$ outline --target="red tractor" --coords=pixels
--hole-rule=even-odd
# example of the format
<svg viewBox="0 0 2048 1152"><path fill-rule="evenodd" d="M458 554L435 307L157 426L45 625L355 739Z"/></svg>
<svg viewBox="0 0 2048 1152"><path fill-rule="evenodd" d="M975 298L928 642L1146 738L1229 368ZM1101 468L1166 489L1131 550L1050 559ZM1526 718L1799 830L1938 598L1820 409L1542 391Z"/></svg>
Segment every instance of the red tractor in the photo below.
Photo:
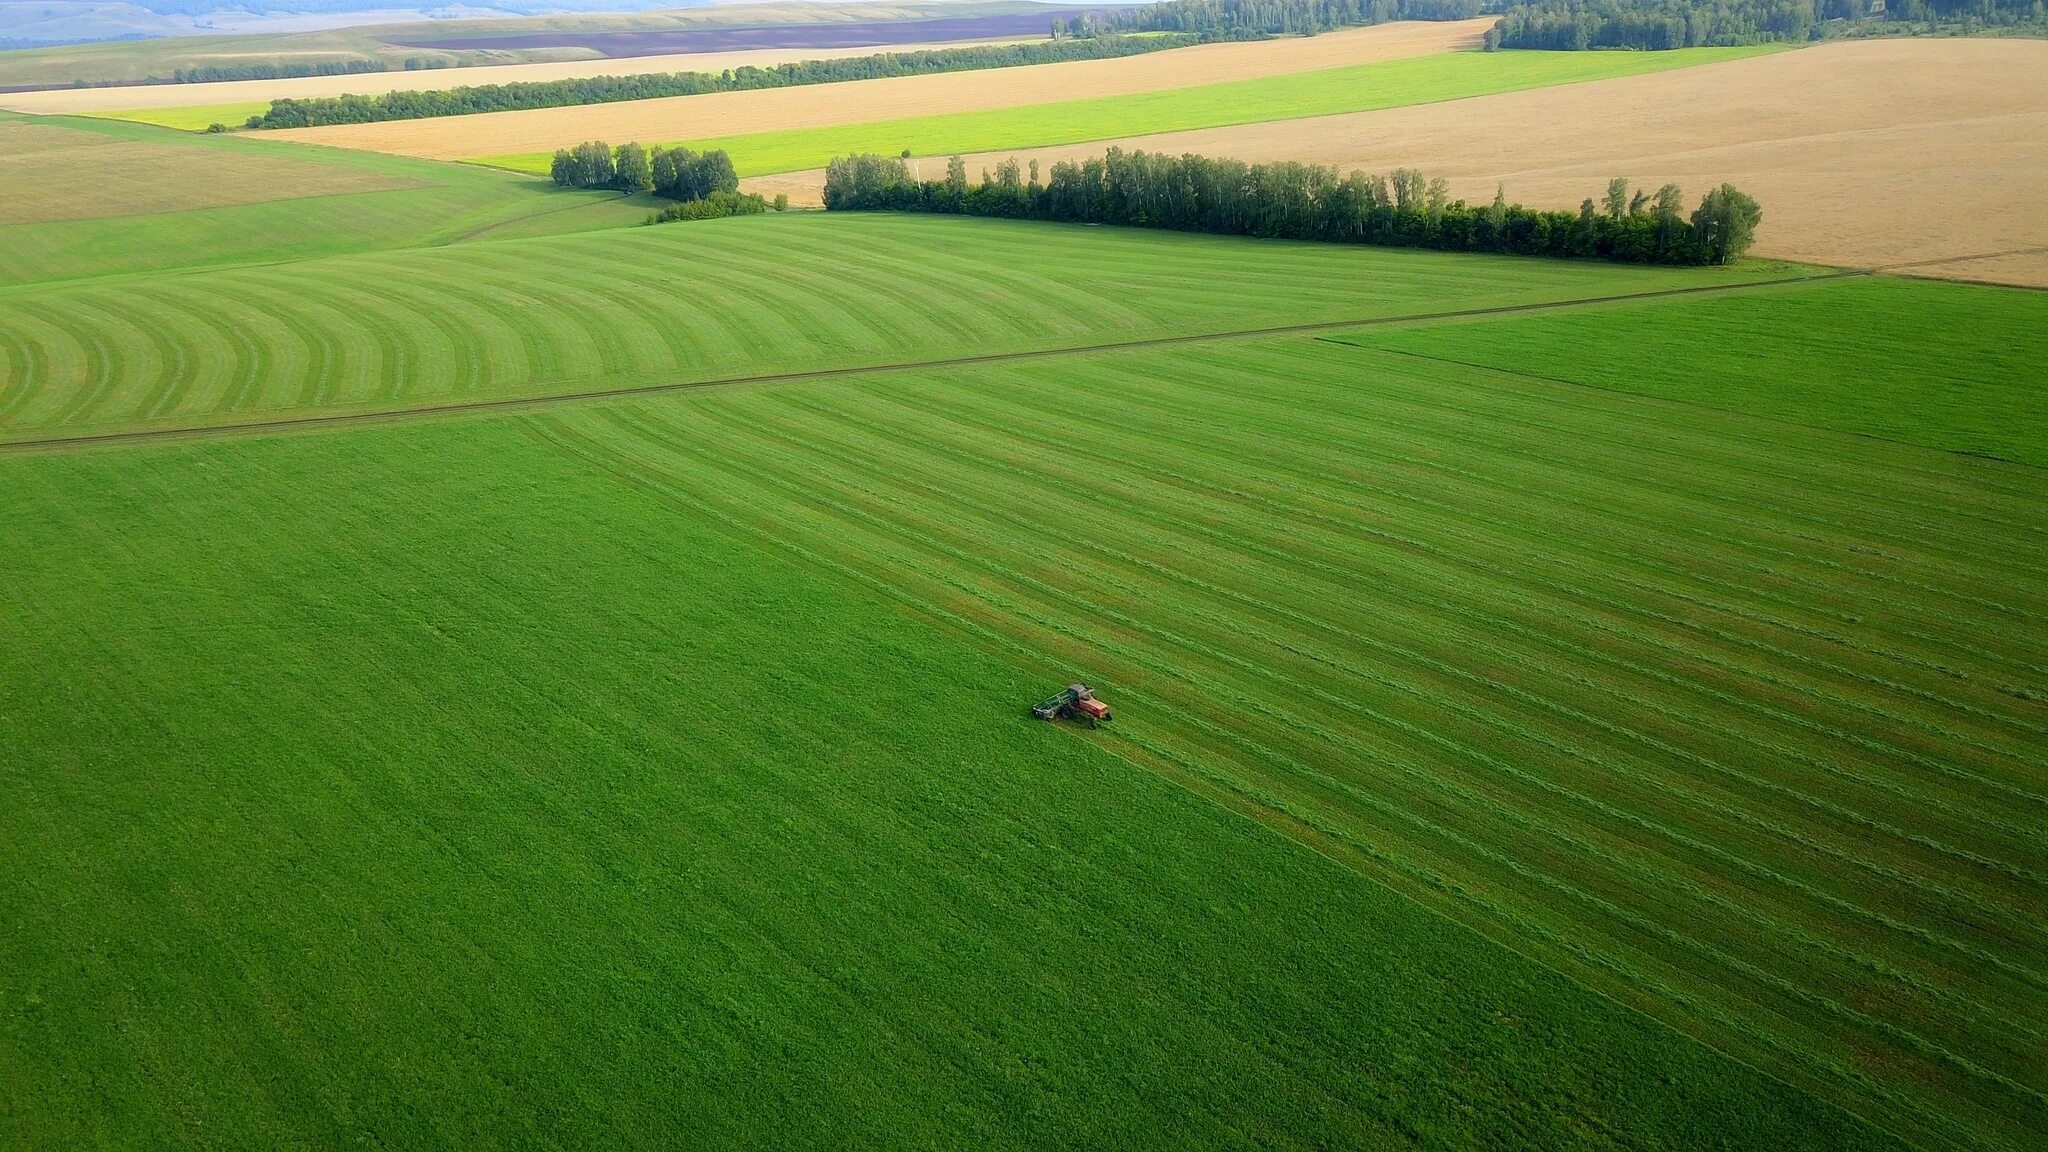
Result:
<svg viewBox="0 0 2048 1152"><path fill-rule="evenodd" d="M1034 718L1050 722L1062 718L1073 720L1091 728L1114 718L1108 705L1097 698L1085 684L1074 684L1032 708Z"/></svg>

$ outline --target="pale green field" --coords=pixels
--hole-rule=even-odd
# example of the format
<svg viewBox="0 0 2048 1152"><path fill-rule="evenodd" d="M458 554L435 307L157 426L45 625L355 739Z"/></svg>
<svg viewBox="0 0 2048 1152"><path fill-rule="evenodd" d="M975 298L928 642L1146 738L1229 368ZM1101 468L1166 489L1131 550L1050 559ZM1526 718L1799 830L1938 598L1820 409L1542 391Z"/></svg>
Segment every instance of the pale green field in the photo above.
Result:
<svg viewBox="0 0 2048 1152"><path fill-rule="evenodd" d="M251 116L261 115L269 110L271 101L250 101L236 103L111 111L90 113L95 118L127 121L202 133L213 123L221 123L232 129L240 129Z"/></svg>
<svg viewBox="0 0 2048 1152"><path fill-rule="evenodd" d="M661 142L728 150L742 176L821 168L835 155L865 152L934 155L1049 146L1157 133L1311 117L1435 102L1709 64L1784 49L1776 45L1744 48L1706 48L1664 52L1460 52L1155 92L962 113L724 137ZM531 173L546 173L552 153L480 156L479 163Z"/></svg>
<svg viewBox="0 0 2048 1152"><path fill-rule="evenodd" d="M24 307L24 294L5 297L8 287L206 265L279 262L316 256L635 224L657 205L653 198L560 189L523 177L476 167L266 141L247 135L194 135L144 125L85 118L29 117L0 112L0 221L18 215L87 213L84 217L0 223L0 297ZM139 154L150 157L147 183L128 204L106 203L123 182L140 176L124 159ZM103 202L87 211L77 207L87 199ZM348 190L366 184L385 186L377 191ZM223 187L222 171L233 172L234 182Z"/></svg>

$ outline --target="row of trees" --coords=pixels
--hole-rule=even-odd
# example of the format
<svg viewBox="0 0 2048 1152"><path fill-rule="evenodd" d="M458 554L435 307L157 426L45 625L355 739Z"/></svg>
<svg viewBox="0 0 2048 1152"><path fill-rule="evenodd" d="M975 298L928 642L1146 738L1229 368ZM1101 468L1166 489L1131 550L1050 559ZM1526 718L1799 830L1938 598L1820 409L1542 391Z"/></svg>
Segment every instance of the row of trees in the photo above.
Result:
<svg viewBox="0 0 2048 1152"><path fill-rule="evenodd" d="M630 193L651 191L660 196L681 201L695 201L720 193L735 193L739 181L728 153L721 149L699 153L685 147L648 149L636 142L613 147L602 141L591 141L555 152L549 173L556 184L567 187L619 190Z"/></svg>
<svg viewBox="0 0 2048 1152"><path fill-rule="evenodd" d="M970 185L963 161L954 157L943 180L916 182L901 159L869 154L834 158L827 170L825 205L830 210L897 210L1040 219L1293 239L1670 264L1728 264L1740 258L1753 239L1762 211L1752 198L1725 184L1709 192L1688 216L1676 185L1634 194L1625 178L1612 181L1599 203L1589 197L1577 212L1536 210L1507 202L1501 189L1490 204L1476 206L1450 199L1447 182L1404 168L1384 177L1292 162L1263 164L1112 149L1102 159L1055 164L1042 184L1035 161L1025 170L1011 159Z"/></svg>
<svg viewBox="0 0 2048 1152"><path fill-rule="evenodd" d="M772 204L758 194L718 191L703 198L681 202L649 215L645 223L650 225L685 220L698 220L764 213L771 208L778 212L787 210L788 200L787 195L778 195Z"/></svg>
<svg viewBox="0 0 2048 1152"><path fill-rule="evenodd" d="M345 60L278 62L257 62L195 66L176 70L172 77L176 83L196 83L364 74L399 70L387 61L368 59ZM402 64L403 70L427 70L450 66L451 61L444 57L407 57Z"/></svg>
<svg viewBox="0 0 2048 1152"><path fill-rule="evenodd" d="M749 66L717 72L660 73L466 86L444 90L275 100L266 113L249 118L248 128L291 128L448 116L500 111L582 105L1095 59L1117 58L1180 47L1195 42L1195 36L1103 37L883 53L862 57L792 62L765 68Z"/></svg>
<svg viewBox="0 0 2048 1152"><path fill-rule="evenodd" d="M2048 5L2042 0L1529 0L1512 4L1486 38L1486 47L1561 50L1614 49L1661 50L1702 46L1723 46L1815 39L1834 31L1871 27L1990 27L2048 23Z"/></svg>
<svg viewBox="0 0 2048 1152"><path fill-rule="evenodd" d="M1346 26L1375 24L1395 20L1453 20L1474 18L1484 11L1484 0L1164 0L1158 3L1106 14L1085 14L1054 26L1055 35L1081 36L1136 31L1192 34L1207 40L1259 38L1276 35L1309 34Z"/></svg>

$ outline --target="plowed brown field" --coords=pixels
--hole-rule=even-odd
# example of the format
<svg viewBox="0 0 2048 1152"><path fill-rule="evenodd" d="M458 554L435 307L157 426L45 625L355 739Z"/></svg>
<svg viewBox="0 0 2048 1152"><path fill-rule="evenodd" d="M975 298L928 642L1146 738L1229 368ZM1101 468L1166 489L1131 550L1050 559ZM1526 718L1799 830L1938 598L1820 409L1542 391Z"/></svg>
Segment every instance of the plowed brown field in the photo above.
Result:
<svg viewBox="0 0 2048 1152"><path fill-rule="evenodd" d="M1693 199L1710 184L1731 181L1757 197L1766 208L1757 251L1772 256L1846 266L1910 266L1918 274L2048 286L2048 41L1927 39L1847 42L1690 69L1429 105L1017 152L1042 164L1100 154L1108 145L1263 160L1296 159L1379 172L1406 165L1450 178L1456 195L1489 199L1498 183L1524 203L1571 208L1618 174L1651 186L1676 181ZM748 186L816 204L820 172L750 180ZM971 174L1011 153L994 153L969 158Z"/></svg>
<svg viewBox="0 0 2048 1152"><path fill-rule="evenodd" d="M1135 57L595 105L271 132L271 137L437 159L551 150L573 140L673 140L882 120L936 113L1025 106L1046 102L1154 91L1444 52L1474 44L1491 20L1444 23L1397 23L1303 38L1205 45Z"/></svg>

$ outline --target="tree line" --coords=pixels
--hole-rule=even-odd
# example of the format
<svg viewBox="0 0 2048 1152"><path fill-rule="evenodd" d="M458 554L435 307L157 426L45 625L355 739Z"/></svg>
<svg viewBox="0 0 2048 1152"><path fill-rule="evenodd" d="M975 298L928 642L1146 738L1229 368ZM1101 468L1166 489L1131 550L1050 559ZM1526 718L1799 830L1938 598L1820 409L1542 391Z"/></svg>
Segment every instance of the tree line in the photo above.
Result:
<svg viewBox="0 0 2048 1152"><path fill-rule="evenodd" d="M318 98L286 98L273 101L267 112L248 119L248 128L273 129L363 123L627 101L1121 57L1166 50L1195 43L1196 37L1174 35L1138 37L1108 35L1099 37L882 53L861 57L790 62L765 68L749 66L717 72L662 73L464 86L438 91L411 91Z"/></svg>
<svg viewBox="0 0 2048 1152"><path fill-rule="evenodd" d="M247 63L227 65L206 65L178 69L172 74L175 83L193 83L351 75L402 70L430 70L452 66L446 57L408 57L399 66L380 60L361 59L329 61L273 63Z"/></svg>
<svg viewBox="0 0 2048 1152"><path fill-rule="evenodd" d="M1802 41L1864 29L1919 30L1926 28L1968 29L2048 24L2048 5L2042 0L1888 0L1874 12L1871 0L1528 0L1511 4L1485 38L1485 48L1560 50L1617 49L1655 50Z"/></svg>
<svg viewBox="0 0 2048 1152"><path fill-rule="evenodd" d="M1158 3L1106 14L1085 14L1054 24L1055 35L1081 36L1125 32L1184 33L1210 40L1263 38L1276 35L1309 34L1350 26L1375 24L1396 20L1452 20L1474 18L1485 10L1485 0L1164 0Z"/></svg>
<svg viewBox="0 0 2048 1152"><path fill-rule="evenodd" d="M1450 199L1447 182L1404 168L1384 176L1291 162L1264 164L1112 149L1101 159L1055 163L1043 183L1035 160L1026 171L1010 159L970 184L963 160L954 156L943 179L918 182L901 159L870 154L835 157L826 171L826 209L914 211L1118 225L1237 235L1402 247L1687 265L1728 264L1740 258L1752 242L1762 212L1755 200L1726 183L1707 193L1689 215L1676 185L1632 193L1628 180L1614 179L1598 201L1588 197L1577 212L1537 210L1506 202L1503 189L1485 206Z"/></svg>
<svg viewBox="0 0 2048 1152"><path fill-rule="evenodd" d="M685 147L648 149L636 142L619 145L615 148L602 141L591 141L557 151L552 158L550 176L556 184L567 187L616 190L631 193L651 191L656 195L681 201L695 201L720 193L737 193L738 175L726 150L709 150L701 154Z"/></svg>

